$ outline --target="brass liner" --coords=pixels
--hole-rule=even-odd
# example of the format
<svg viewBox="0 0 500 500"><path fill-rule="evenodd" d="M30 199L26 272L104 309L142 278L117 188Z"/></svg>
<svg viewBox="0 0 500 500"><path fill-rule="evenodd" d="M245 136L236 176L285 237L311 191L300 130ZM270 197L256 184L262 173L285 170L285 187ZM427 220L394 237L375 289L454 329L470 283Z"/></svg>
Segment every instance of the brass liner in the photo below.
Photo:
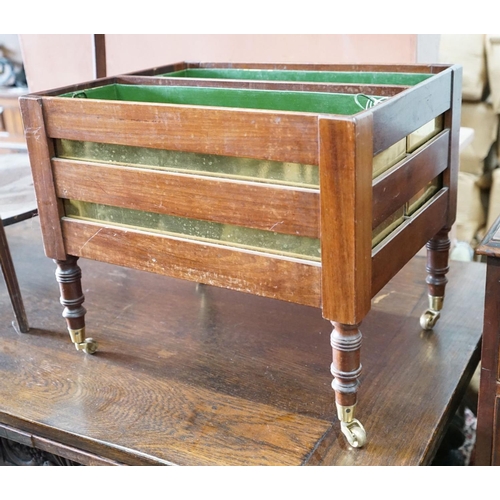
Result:
<svg viewBox="0 0 500 500"><path fill-rule="evenodd" d="M220 177L310 188L319 188L319 170L317 165L312 165L216 155L203 154L180 151L174 151L119 145L59 139L55 141L56 156L61 158L153 169L158 169L176 172L193 173ZM406 139L402 139L373 158L373 177L375 178L403 159L406 153Z"/></svg>
<svg viewBox="0 0 500 500"><path fill-rule="evenodd" d="M422 145L443 130L444 122L443 115L440 115L415 131L407 136L407 153L412 153Z"/></svg>
<svg viewBox="0 0 500 500"><path fill-rule="evenodd" d="M320 246L319 239L285 234L232 225L174 216L73 200L64 200L65 213L67 217L109 223L113 225L131 227L135 229L142 230L203 241L213 242L230 246L284 255L302 259L320 261Z"/></svg>
<svg viewBox="0 0 500 500"><path fill-rule="evenodd" d="M100 143L76 141L60 139L55 141L56 156L67 159L72 159L136 167L206 175L220 177L302 187L315 188L319 187L319 170L317 165L310 165L294 163L271 161L248 158L203 154L180 151L170 151L166 150Z"/></svg>
<svg viewBox="0 0 500 500"><path fill-rule="evenodd" d="M440 178L436 178L412 197L407 204L405 216L410 216L416 211L429 199L441 188Z"/></svg>
<svg viewBox="0 0 500 500"><path fill-rule="evenodd" d="M405 207L403 206L396 211L389 217L376 227L372 232L372 248L379 244L384 239L401 224L405 221Z"/></svg>

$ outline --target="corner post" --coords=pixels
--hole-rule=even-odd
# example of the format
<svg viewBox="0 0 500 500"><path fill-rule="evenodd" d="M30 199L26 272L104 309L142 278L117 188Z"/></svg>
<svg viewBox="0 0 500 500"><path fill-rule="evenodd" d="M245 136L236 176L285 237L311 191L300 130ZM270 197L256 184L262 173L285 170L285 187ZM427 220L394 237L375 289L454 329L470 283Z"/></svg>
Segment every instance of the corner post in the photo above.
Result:
<svg viewBox="0 0 500 500"><path fill-rule="evenodd" d="M372 268L371 264L372 232L373 123L371 113L367 112L352 118L333 118L321 117L319 122L321 243L322 277L322 316L331 321L334 327L331 337L333 360L331 368L338 416L341 422L341 429L352 446L361 448L367 440L363 425L354 417L361 369L360 352L362 336L358 326L371 308Z"/></svg>
<svg viewBox="0 0 500 500"><path fill-rule="evenodd" d="M420 325L425 330L432 330L439 318L443 307L445 291L447 280L446 275L449 269L449 256L450 244L449 233L456 219L459 163L459 143L462 91L462 68L454 65L451 70L450 107L445 113L444 126L450 130L448 153L448 163L447 168L443 173L443 187L448 187L449 196L448 201L446 225L427 243L427 263L426 270L428 274L426 280L428 287L428 296L429 306L420 317Z"/></svg>

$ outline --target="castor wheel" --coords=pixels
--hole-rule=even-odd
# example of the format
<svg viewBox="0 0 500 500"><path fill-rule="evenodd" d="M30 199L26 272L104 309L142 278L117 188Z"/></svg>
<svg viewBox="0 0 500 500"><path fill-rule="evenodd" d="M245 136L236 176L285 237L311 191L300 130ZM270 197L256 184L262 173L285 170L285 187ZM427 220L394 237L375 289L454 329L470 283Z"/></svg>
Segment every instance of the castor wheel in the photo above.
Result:
<svg viewBox="0 0 500 500"><path fill-rule="evenodd" d="M98 346L97 341L91 338L85 338L85 327L78 329L72 329L68 328L69 333L72 341L76 349L84 352L87 354L94 354L97 350Z"/></svg>
<svg viewBox="0 0 500 500"><path fill-rule="evenodd" d="M76 345L77 350L81 350L87 354L93 354L97 351L98 345L97 341L96 341L91 338L87 338L82 342Z"/></svg>
<svg viewBox="0 0 500 500"><path fill-rule="evenodd" d="M359 448L363 447L366 443L366 432L363 426L357 419L353 419L353 420L347 423L341 421L341 430L344 435L351 446L355 448Z"/></svg>
<svg viewBox="0 0 500 500"><path fill-rule="evenodd" d="M440 312L434 310L428 309L421 315L420 320L420 324L423 330L432 330L440 316Z"/></svg>

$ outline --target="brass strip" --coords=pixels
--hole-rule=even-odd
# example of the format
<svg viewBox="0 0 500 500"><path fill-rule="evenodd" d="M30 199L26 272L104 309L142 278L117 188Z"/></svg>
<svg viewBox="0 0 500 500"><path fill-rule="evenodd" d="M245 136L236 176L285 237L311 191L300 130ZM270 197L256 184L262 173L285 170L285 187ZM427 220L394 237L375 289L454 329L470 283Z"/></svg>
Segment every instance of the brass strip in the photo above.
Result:
<svg viewBox="0 0 500 500"><path fill-rule="evenodd" d="M72 200L64 200L65 213L67 217L108 223L118 226L124 226L178 236L182 235L190 239L215 242L231 246L260 251L264 250L273 253L311 260L320 261L320 248L319 239L293 235L289 235L239 226L142 211Z"/></svg>

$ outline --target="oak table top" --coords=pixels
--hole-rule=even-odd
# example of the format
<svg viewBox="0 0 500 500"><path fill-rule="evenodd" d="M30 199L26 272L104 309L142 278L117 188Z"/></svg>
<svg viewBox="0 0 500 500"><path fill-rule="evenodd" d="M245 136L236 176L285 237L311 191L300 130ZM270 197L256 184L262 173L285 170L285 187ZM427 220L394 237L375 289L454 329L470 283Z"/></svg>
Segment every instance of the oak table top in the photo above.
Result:
<svg viewBox="0 0 500 500"><path fill-rule="evenodd" d="M452 262L444 310L434 332L422 332L418 320L427 303L425 259L417 256L373 299L373 307L360 328L363 334L360 418L367 430L368 444L362 449L351 449L341 435L335 412L329 369L331 361L330 326L318 309L187 282L82 259L83 287L86 298L88 335L99 341L99 350L93 357L74 350L61 315L54 263L43 254L39 221L35 218L6 228L31 328L28 334L18 333L12 324L13 315L5 286L0 283L0 435L88 464L183 465L429 465L477 365L482 327L485 265L478 263Z"/></svg>

